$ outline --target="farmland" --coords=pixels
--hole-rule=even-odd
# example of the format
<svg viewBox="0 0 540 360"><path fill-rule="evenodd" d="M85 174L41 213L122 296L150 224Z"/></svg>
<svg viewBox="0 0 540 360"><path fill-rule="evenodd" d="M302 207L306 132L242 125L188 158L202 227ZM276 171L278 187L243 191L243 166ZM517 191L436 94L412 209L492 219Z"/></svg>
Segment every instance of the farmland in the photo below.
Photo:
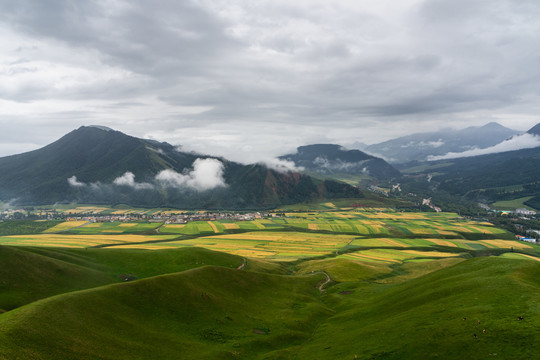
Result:
<svg viewBox="0 0 540 360"><path fill-rule="evenodd" d="M425 259L451 258L457 256L470 256L476 252L487 251L508 251L535 252L534 246L513 240L512 235L485 222L477 222L463 219L452 213L405 213L376 208L360 209L284 213L280 216L242 221L234 221L229 219L208 221L191 221L184 224L167 223L166 211L162 222L126 221L93 222L85 221L65 221L43 230L41 234L2 236L0 244L27 246L105 247L132 249L170 249L195 246L247 257L276 261L295 261L301 259L336 256L358 261L391 263ZM70 210L89 210L85 207Z"/></svg>
<svg viewBox="0 0 540 360"><path fill-rule="evenodd" d="M531 359L540 355L533 344L538 338L540 311L536 303L540 293L540 246L515 240L513 235L484 221L472 221L451 213L404 213L380 208L346 209L325 202L326 210L282 212L277 216L239 221L228 219L168 223L172 212L163 214L160 221L109 221L21 222L25 230L17 233L9 223L2 223L8 235L0 236L0 341L0 358L161 359L173 358L288 359L326 359L483 358L495 353L501 358Z"/></svg>

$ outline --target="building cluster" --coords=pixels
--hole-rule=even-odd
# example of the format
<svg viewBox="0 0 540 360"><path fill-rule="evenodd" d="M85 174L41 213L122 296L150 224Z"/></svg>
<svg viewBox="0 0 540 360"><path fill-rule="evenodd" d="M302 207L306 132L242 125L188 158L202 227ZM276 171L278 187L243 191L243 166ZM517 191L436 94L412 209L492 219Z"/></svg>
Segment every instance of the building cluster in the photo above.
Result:
<svg viewBox="0 0 540 360"><path fill-rule="evenodd" d="M519 235L516 235L516 239L518 240L527 242L532 243L537 243L537 239L523 236Z"/></svg>
<svg viewBox="0 0 540 360"><path fill-rule="evenodd" d="M214 213L196 213L190 214L160 213L151 215L139 214L135 215L131 214L121 215L105 215L83 214L66 218L67 221L83 221L81 220L92 222L111 222L115 221L126 222L145 221L154 223L177 224L185 224L194 221L212 221L221 220L246 221L274 217L278 214L266 212L239 213L221 212L216 212Z"/></svg>

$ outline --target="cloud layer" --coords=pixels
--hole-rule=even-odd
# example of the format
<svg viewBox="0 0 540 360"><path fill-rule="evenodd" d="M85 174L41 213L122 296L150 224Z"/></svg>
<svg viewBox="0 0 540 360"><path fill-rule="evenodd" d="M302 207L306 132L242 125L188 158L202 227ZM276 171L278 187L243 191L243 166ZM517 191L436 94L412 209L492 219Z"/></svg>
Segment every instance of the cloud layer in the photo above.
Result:
<svg viewBox="0 0 540 360"><path fill-rule="evenodd" d="M199 158L194 161L192 169L183 173L179 173L171 169L164 170L155 175L153 183L143 182L136 182L134 173L127 171L122 176L115 178L111 184L95 183L87 184L78 180L75 175L67 179L70 186L80 188L89 186L92 190L99 190L104 187L117 186L126 186L136 190L149 190L161 187L169 187L184 190L207 191L215 188L226 187L227 185L224 178L224 166L222 162L216 159L208 158Z"/></svg>
<svg viewBox="0 0 540 360"><path fill-rule="evenodd" d="M67 0L0 0L0 139L2 156L45 145L79 126L99 123L139 137L153 137L205 153L222 154L234 160L253 161L287 153L301 144L337 142L346 145L359 141L373 143L421 129L427 131L446 126L462 127L496 121L523 131L538 122L540 98L539 33L540 3L532 1L492 0L392 0L368 1L346 0L327 1L243 0L189 0L183 1L105 0L75 1Z"/></svg>
<svg viewBox="0 0 540 360"><path fill-rule="evenodd" d="M469 157L489 154L523 149L530 148L540 147L540 136L526 133L525 134L517 135L494 146L486 148L477 148L458 153L452 152L439 156L429 156L427 160L431 161L464 157Z"/></svg>

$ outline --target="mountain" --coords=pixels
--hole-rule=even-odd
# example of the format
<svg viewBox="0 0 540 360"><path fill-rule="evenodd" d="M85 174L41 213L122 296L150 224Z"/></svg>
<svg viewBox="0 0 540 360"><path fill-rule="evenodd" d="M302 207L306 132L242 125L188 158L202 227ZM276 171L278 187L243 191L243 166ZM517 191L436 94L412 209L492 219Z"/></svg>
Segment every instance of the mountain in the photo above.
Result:
<svg viewBox="0 0 540 360"><path fill-rule="evenodd" d="M527 131L527 133L540 136L540 122L533 127Z"/></svg>
<svg viewBox="0 0 540 360"><path fill-rule="evenodd" d="M454 152L458 153L475 148L486 148L497 144L519 133L496 123L492 122L480 127L470 127L460 130L447 130L435 132L421 133L414 134L367 146L364 150L372 154L380 155L392 163L404 163L416 160L425 160L430 156L444 155L450 152Z"/></svg>
<svg viewBox="0 0 540 360"><path fill-rule="evenodd" d="M441 190L455 196L461 196L474 200L490 203L501 200L510 200L527 197L531 197L527 204L540 210L540 147L534 148L503 152L471 157L456 158L452 159L426 162L417 162L415 167L402 170L409 176L409 180L416 183L428 180L429 184L423 184L424 189L428 185L437 191Z"/></svg>
<svg viewBox="0 0 540 360"><path fill-rule="evenodd" d="M332 181L322 181L294 172L278 172L261 164L243 165L220 158L179 151L170 144L133 137L108 128L92 126L83 126L45 147L31 152L0 158L0 200L24 204L39 204L61 202L100 203L123 203L141 206L168 206L190 208L255 208L268 207L326 197L359 197L362 193L349 185Z"/></svg>
<svg viewBox="0 0 540 360"><path fill-rule="evenodd" d="M364 174L379 179L389 179L398 177L402 174L382 159L367 154L359 150L346 150L342 146L333 144L316 144L298 147L296 153L285 155L280 157L281 160L292 161L297 167L301 167L309 171L327 175L334 174Z"/></svg>

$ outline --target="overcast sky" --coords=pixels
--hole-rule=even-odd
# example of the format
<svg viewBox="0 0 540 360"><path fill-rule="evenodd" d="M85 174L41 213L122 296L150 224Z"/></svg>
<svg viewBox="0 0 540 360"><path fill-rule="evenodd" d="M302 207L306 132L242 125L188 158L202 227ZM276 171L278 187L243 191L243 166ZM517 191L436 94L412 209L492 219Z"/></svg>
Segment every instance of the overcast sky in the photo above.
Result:
<svg viewBox="0 0 540 360"><path fill-rule="evenodd" d="M329 142L350 146L356 142L372 143L411 133L448 127L461 128L495 121L518 130L526 130L540 121L540 0L334 0L181 0L0 0L0 156L23 152L46 145L81 125L101 124L132 135L183 145L183 149L223 155L233 160L248 162L286 153L302 144Z"/></svg>

